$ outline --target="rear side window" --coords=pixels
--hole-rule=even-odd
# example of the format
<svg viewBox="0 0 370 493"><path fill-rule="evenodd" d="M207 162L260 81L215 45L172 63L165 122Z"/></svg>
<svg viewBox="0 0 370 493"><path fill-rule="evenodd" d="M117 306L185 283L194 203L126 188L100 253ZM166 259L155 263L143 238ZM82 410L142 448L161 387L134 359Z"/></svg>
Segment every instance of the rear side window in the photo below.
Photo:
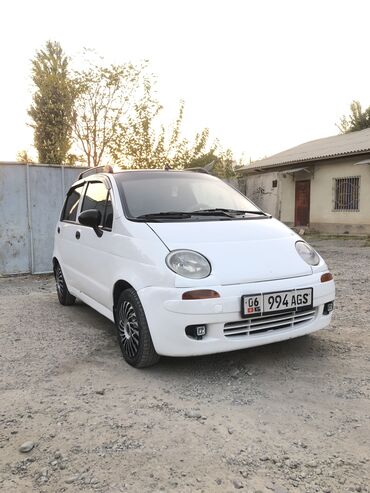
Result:
<svg viewBox="0 0 370 493"><path fill-rule="evenodd" d="M70 190L67 196L61 219L63 221L71 221L75 222L76 220L78 206L81 195L83 189L83 185L81 185L71 190Z"/></svg>
<svg viewBox="0 0 370 493"><path fill-rule="evenodd" d="M82 205L81 212L86 210L93 209L100 211L101 215L101 222L100 226L106 229L111 229L113 221L113 211L111 198L109 192L105 186L102 182L89 182L87 188Z"/></svg>

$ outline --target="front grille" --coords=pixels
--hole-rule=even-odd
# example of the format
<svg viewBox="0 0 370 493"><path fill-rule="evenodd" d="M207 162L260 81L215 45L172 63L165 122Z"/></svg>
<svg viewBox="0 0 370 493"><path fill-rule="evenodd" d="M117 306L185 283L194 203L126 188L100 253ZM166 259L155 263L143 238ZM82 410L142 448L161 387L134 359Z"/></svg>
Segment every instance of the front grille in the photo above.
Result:
<svg viewBox="0 0 370 493"><path fill-rule="evenodd" d="M316 310L313 309L298 312L292 311L279 314L269 314L254 318L247 318L241 321L235 322L229 322L224 325L224 334L226 337L255 335L266 332L290 328L294 328L300 325L311 321L315 318Z"/></svg>

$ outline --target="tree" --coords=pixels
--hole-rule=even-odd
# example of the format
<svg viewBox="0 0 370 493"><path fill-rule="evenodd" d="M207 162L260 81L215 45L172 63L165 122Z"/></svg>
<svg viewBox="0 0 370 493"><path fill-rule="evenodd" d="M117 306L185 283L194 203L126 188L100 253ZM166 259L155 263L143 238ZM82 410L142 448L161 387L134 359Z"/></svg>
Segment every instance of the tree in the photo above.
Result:
<svg viewBox="0 0 370 493"><path fill-rule="evenodd" d="M163 126L157 132L154 128L153 122L155 121L162 108L158 101L154 98L151 89L153 84L148 77L143 82L143 95L133 106L133 110L126 122L120 122L114 137L109 145L109 151L115 163L121 166L135 169L142 168L155 168L162 167L167 164L165 149L165 132Z"/></svg>
<svg viewBox="0 0 370 493"><path fill-rule="evenodd" d="M77 94L73 119L73 126L74 134L87 162L88 166L99 166L108 156L112 142L118 130L124 128L124 122L132 106L136 91L138 90L144 65L136 66L129 64L104 66L95 62L89 62L88 68L82 71L75 71L74 82Z"/></svg>
<svg viewBox="0 0 370 493"><path fill-rule="evenodd" d="M359 101L353 101L350 107L351 109L351 114L348 116L343 116L340 121L337 125L342 134L370 128L370 105L364 112L361 105Z"/></svg>
<svg viewBox="0 0 370 493"><path fill-rule="evenodd" d="M116 134L110 147L110 151L115 163L123 167L136 168L162 168L166 166L181 169L210 150L206 151L209 138L209 132L207 128L196 134L193 143L182 137L181 130L184 114L184 104L181 100L176 120L170 125L166 127L160 120L161 113L163 108L156 98L153 89L153 82L152 78L145 78L142 98L134 106L134 111L129 117L126 125L119 125L119 130Z"/></svg>
<svg viewBox="0 0 370 493"><path fill-rule="evenodd" d="M38 153L39 162L46 164L62 164L66 158L71 145L71 125L74 100L74 88L69 76L68 65L69 61L58 42L48 41L44 49L39 50L32 62L32 79L36 87L33 97L33 102L28 112L33 121L31 125L34 130L34 144Z"/></svg>
<svg viewBox="0 0 370 493"><path fill-rule="evenodd" d="M182 126L184 115L184 102L180 102L177 115L173 123L165 126L161 120L163 108L157 98L155 88L156 78L147 71L147 62L137 65L127 64L106 66L101 59L97 61L88 60L88 67L84 70L76 72L73 79L76 92L76 98L73 119L74 136L82 151L89 167L111 162L124 168L147 169L170 167L181 169L199 162L207 164L217 157L217 164L215 168L220 175L229 177L233 174L233 160L231 150L221 152L218 141L209 146L209 130L206 128L195 134L194 138L190 140L182 136Z"/></svg>
<svg viewBox="0 0 370 493"><path fill-rule="evenodd" d="M16 160L19 163L25 164L29 163L33 163L34 162L26 150L22 150L17 153Z"/></svg>

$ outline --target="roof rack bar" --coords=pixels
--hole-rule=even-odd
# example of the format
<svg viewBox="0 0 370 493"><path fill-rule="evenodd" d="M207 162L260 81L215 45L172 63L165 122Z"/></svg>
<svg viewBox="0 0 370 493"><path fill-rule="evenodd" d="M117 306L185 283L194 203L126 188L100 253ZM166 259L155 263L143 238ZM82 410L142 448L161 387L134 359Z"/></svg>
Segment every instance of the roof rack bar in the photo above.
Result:
<svg viewBox="0 0 370 493"><path fill-rule="evenodd" d="M102 165L104 166L99 166L91 168L89 168L85 171L81 172L78 177L78 179L81 179L87 176L88 176L99 173L113 173L113 167L110 165Z"/></svg>

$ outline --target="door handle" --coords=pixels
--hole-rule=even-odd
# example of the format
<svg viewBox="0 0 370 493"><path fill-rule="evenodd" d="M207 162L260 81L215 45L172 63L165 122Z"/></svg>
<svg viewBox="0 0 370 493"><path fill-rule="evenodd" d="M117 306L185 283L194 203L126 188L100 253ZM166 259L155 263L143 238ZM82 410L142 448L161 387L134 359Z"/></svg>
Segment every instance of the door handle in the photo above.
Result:
<svg viewBox="0 0 370 493"><path fill-rule="evenodd" d="M76 231L75 235L76 239L80 239L80 231Z"/></svg>

